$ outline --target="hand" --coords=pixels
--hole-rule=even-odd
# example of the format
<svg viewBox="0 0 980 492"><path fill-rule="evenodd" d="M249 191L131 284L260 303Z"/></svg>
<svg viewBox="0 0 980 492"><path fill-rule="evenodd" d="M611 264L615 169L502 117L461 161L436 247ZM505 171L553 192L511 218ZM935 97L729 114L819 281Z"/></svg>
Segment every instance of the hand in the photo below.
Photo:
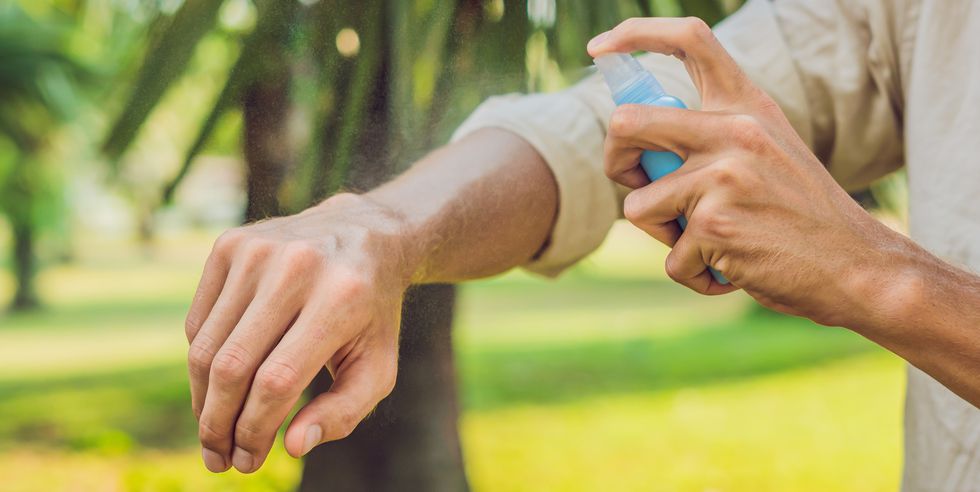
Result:
<svg viewBox="0 0 980 492"><path fill-rule="evenodd" d="M643 50L672 55L683 61L702 98L702 111L646 106L620 106L611 117L605 150L605 171L610 178L635 190L627 196L623 209L627 220L673 248L666 261L666 273L673 279L700 293L715 294L732 290L715 282L705 267L711 265L766 306L834 326L854 322L850 317L867 311L868 298L856 295L888 262L883 251L908 247L906 239L886 228L864 211L834 180L798 136L773 100L748 79L714 36L710 28L698 19L630 19L589 43L590 55ZM643 150L670 150L686 160L679 170L651 184L637 164ZM682 215L689 219L683 235L673 219Z"/></svg>
<svg viewBox="0 0 980 492"><path fill-rule="evenodd" d="M267 457L279 427L315 375L326 365L335 380L331 388L305 405L293 419L285 434L286 451L299 458L317 444L346 437L377 403L392 391L396 378L400 305L411 276L403 243L399 239L399 216L364 198L353 195L339 195L298 215L270 220L230 230L217 239L187 318L186 331L190 346L188 357L193 409L200 422L199 434L206 466L213 472L225 471L232 465L244 474L257 470Z"/></svg>

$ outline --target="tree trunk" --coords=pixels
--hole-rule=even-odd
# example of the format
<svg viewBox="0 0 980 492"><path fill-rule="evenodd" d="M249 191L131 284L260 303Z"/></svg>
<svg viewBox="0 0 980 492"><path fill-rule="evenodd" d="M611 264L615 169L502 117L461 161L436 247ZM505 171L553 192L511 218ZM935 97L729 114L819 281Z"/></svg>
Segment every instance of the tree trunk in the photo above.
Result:
<svg viewBox="0 0 980 492"><path fill-rule="evenodd" d="M33 225L26 221L12 220L12 228L14 244L13 253L13 263L16 282L16 292L10 309L14 311L24 311L34 309L40 306L34 286L34 281L36 270L36 266L34 254L35 230Z"/></svg>
<svg viewBox="0 0 980 492"><path fill-rule="evenodd" d="M247 169L247 204L245 217L246 222L281 215L279 193L286 176L292 170L294 153L290 146L291 140L289 122L291 77L288 48L290 29L296 10L296 2L274 2L261 3L260 15L273 16L278 18L266 31L258 34L254 55L261 61L255 65L256 72L251 82L244 88L241 101L243 112L244 134L244 153Z"/></svg>
<svg viewBox="0 0 980 492"><path fill-rule="evenodd" d="M318 447L306 457L300 491L460 491L468 489L458 433L458 409L451 333L455 300L455 287L450 285L433 285L410 288L403 306L398 380L393 393L346 439ZM375 45L380 51L367 103L362 105L347 100L347 107L363 107L363 115L345 111L339 118L360 118L351 155L340 157L350 160L349 172L343 176L343 186L361 190L370 189L386 180L393 173L390 71L392 51L387 12L362 21L382 24L359 29L362 35L374 31L378 37ZM313 395L326 391L332 382L328 372L323 370L310 388ZM366 38L361 46L366 48L372 45ZM361 8L369 12L372 7L362 4Z"/></svg>
<svg viewBox="0 0 980 492"><path fill-rule="evenodd" d="M265 78L250 85L243 94L244 152L247 169L247 194L246 221L252 221L279 215L280 210L278 193L289 168L288 136L287 131L289 79L287 75Z"/></svg>
<svg viewBox="0 0 980 492"><path fill-rule="evenodd" d="M319 446L307 456L300 490L305 492L320 491L409 491L454 492L468 489L458 435L458 409L453 351L451 338L455 289L449 285L431 285L412 288L407 295L403 309L398 380L394 391L347 439ZM313 392L320 393L329 389L330 377L324 370L314 383Z"/></svg>
<svg viewBox="0 0 980 492"><path fill-rule="evenodd" d="M405 299L400 345L400 370L396 389L349 438L317 448L305 460L301 490L380 491L390 490L455 491L467 489L457 428L458 415L451 335L455 287L443 285L413 288ZM244 144L248 173L248 202L246 221L281 214L279 191L292 164L287 125L290 105L287 31L269 35L259 50L264 61L261 75L245 88L242 101L245 132ZM364 77L352 77L351 83L370 84L345 101L341 123L357 125L337 134L351 140L337 143L334 157L344 161L340 168L348 172L334 176L334 184L361 190L370 189L387 179L392 171L390 151L388 58L391 52L384 29L385 17L366 14L381 4L360 5L359 33L366 37L372 30L387 41L362 39L362 57L373 47L375 58L360 58ZM324 369L310 388L314 395L327 390L332 381ZM346 125L327 125L336 132ZM336 171L336 161L329 167Z"/></svg>

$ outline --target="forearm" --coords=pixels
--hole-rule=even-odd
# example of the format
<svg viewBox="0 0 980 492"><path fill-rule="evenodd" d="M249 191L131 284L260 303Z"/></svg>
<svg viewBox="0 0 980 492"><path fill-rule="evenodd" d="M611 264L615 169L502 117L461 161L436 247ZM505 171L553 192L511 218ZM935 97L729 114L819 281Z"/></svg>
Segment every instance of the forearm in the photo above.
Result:
<svg viewBox="0 0 980 492"><path fill-rule="evenodd" d="M896 353L946 386L963 398L980 408L980 277L955 267L937 258L909 241L905 246L887 254L890 264L876 275L871 275L864 291L871 311L857 325L857 331Z"/></svg>
<svg viewBox="0 0 980 492"><path fill-rule="evenodd" d="M485 129L431 153L398 178L367 194L366 198L396 211L402 220L401 241L404 260L409 268L410 280L416 283L453 282L500 273L529 261L544 246L554 221L558 205L558 188L548 166L531 145L515 134L500 129Z"/></svg>

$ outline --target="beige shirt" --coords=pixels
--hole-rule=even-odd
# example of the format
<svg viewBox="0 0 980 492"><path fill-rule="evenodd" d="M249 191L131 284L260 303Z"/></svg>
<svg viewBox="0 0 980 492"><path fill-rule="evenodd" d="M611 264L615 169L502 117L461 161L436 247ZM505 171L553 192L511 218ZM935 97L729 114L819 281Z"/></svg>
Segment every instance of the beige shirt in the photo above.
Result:
<svg viewBox="0 0 980 492"><path fill-rule="evenodd" d="M855 190L906 164L910 181L910 231L913 238L935 254L974 271L980 271L980 125L980 0L751 0L741 10L715 28L717 35L752 79L777 100L798 132L844 188ZM595 75L560 93L527 96L509 95L489 99L461 126L455 139L487 126L508 129L527 139L550 164L560 191L560 209L548 247L526 268L552 276L595 250L620 214L624 192L602 174L602 148L606 123L613 107L609 92ZM904 490L980 490L980 412L916 369L910 367L906 412ZM680 61L650 54L642 62L655 73L669 92L697 109L699 99Z"/></svg>

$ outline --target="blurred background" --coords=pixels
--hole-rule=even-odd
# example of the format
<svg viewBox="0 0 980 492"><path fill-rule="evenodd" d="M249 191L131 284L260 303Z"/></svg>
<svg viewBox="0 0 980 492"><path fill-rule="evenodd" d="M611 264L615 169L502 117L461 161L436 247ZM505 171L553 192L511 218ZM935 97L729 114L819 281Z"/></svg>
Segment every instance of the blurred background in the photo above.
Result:
<svg viewBox="0 0 980 492"><path fill-rule="evenodd" d="M463 490L689 490L696 491L827 490L895 490L899 482L903 362L851 333L768 312L740 293L719 298L701 298L664 278L664 248L626 224L618 224L601 250L554 282L517 273L458 287L436 286L413 290L406 309L399 388L347 442L325 446L304 465L288 457L278 443L264 468L252 476L208 474L201 463L185 375L183 318L211 243L222 230L249 220L295 212L339 189L368 189L446 141L453 128L489 94L558 90L587 75L586 40L632 15L696 15L714 23L738 7L739 0L389 0L7 0L0 3L0 268L0 490ZM895 227L904 224L904 178L898 174L855 196Z"/></svg>

